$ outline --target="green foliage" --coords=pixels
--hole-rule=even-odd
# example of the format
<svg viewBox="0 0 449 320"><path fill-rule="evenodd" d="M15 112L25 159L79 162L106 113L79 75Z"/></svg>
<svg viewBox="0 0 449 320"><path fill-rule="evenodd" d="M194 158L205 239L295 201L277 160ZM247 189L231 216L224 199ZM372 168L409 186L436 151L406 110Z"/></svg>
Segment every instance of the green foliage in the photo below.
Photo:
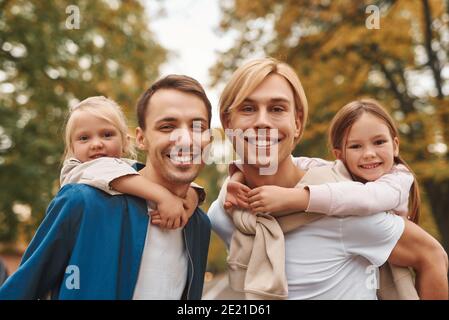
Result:
<svg viewBox="0 0 449 320"><path fill-rule="evenodd" d="M0 242L11 242L17 239L20 225L29 237L41 220L48 204L57 191L61 157L63 150L63 125L68 106L89 96L105 95L119 102L130 119L134 119L133 106L139 95L158 75L158 67L166 58L166 52L154 39L148 27L148 22L141 4L138 0L122 1L41 1L1 0L0 5L0 185ZM15 204L22 204L31 208L31 218L23 224L19 224L18 216L13 209ZM80 17L79 29L73 29L74 10L70 6L75 6L79 9Z"/></svg>

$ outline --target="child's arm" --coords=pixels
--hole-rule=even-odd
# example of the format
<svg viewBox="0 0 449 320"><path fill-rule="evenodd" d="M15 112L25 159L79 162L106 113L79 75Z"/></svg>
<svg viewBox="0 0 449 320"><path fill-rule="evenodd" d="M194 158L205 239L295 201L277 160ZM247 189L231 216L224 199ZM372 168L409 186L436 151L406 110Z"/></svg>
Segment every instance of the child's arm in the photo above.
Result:
<svg viewBox="0 0 449 320"><path fill-rule="evenodd" d="M161 227L166 228L179 227L180 221L184 211L183 203L181 199L173 194L165 188L139 175L127 175L115 179L109 184L113 189L119 192L136 196L155 203L158 211L161 215L162 221L160 225Z"/></svg>
<svg viewBox="0 0 449 320"><path fill-rule="evenodd" d="M73 157L65 161L61 172L60 179L61 187L67 184L76 183L86 184L101 190L112 195L122 194L111 188L110 183L115 179L123 176L132 175L138 175L139 173L131 167L131 161L127 159L121 159L109 157L104 157L82 163Z"/></svg>
<svg viewBox="0 0 449 320"><path fill-rule="evenodd" d="M308 203L308 190L304 188L287 188L271 185L267 185L261 187L255 188L248 192L248 201L252 213L270 213L293 212L305 211Z"/></svg>
<svg viewBox="0 0 449 320"><path fill-rule="evenodd" d="M323 213L329 215L368 215L380 212L392 210L401 215L406 217L408 210L408 200L411 186L414 180L414 176L402 165L397 165L392 170L375 181L364 183L352 181L348 181L318 185L308 185L309 193L309 201L306 211L311 212Z"/></svg>
<svg viewBox="0 0 449 320"><path fill-rule="evenodd" d="M122 194L124 193L140 197L155 203L161 216L160 228L175 228L179 226L183 223L182 217L184 213L184 206L181 198L176 196L161 186L151 182L139 175L124 159L120 159L109 157L103 157L95 160L82 163L75 159L71 159L65 162L61 174L61 184L76 183L83 183L99 189L112 195Z"/></svg>
<svg viewBox="0 0 449 320"><path fill-rule="evenodd" d="M385 211L393 210L406 216L409 192L414 179L413 175L404 166L396 166L391 172L372 182L364 183L352 181L346 181L316 185L309 185L305 188L283 188L275 186L265 186L253 189L248 195L251 208L254 213L265 212L277 212L286 211L290 212L301 211L320 213L328 215L342 216L353 215L368 215Z"/></svg>

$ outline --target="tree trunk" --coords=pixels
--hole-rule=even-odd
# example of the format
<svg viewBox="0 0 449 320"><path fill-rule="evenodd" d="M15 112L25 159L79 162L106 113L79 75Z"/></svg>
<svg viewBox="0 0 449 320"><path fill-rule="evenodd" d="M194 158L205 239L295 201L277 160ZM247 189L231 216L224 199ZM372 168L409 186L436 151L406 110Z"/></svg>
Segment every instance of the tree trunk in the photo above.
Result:
<svg viewBox="0 0 449 320"><path fill-rule="evenodd" d="M433 180L424 181L423 185L426 191L435 221L437 225L440 232L442 244L447 252L449 252L449 180L446 179L440 182Z"/></svg>

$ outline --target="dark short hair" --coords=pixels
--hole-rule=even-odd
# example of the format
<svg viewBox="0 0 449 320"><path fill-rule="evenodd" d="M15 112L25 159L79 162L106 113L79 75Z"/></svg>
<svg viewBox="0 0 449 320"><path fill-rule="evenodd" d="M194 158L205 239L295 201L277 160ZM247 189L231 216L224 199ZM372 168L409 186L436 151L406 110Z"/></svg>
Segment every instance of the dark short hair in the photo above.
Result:
<svg viewBox="0 0 449 320"><path fill-rule="evenodd" d="M176 75L172 74L174 75L169 75L157 81L150 86L141 96L138 101L137 106L137 118L139 127L145 130L145 121L146 115L151 97L153 96L155 92L161 89L172 89L180 91L186 93L192 94L200 98L204 103L208 113L208 124L210 127L211 119L211 104L203 88L200 83L196 80L190 77L183 75Z"/></svg>

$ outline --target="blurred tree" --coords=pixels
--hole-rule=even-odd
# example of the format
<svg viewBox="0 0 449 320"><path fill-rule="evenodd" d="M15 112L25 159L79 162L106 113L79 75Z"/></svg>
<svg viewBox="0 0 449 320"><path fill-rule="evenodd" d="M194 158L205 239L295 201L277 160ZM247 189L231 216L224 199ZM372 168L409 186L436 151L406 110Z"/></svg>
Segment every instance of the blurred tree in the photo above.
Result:
<svg viewBox="0 0 449 320"><path fill-rule="evenodd" d="M223 14L220 31L234 37L235 41L230 49L221 53L219 62L210 70L215 84L227 80L231 72L245 60L266 55L275 57L292 65L300 76L309 100L310 120L303 140L295 151L299 154L312 156L329 157L326 133L329 123L336 111L351 100L365 96L378 98L396 118L401 134L401 154L411 165L419 178L426 201L423 206L422 226L435 235L439 232L433 229L433 218L437 224L443 244L449 251L449 172L447 147L449 142L449 101L447 95L449 91L447 80L449 44L449 1L431 0L381 0L375 1L331 0L288 0L282 1L268 0L258 1L228 0L221 3ZM380 19L376 22L376 12Z"/></svg>
<svg viewBox="0 0 449 320"><path fill-rule="evenodd" d="M156 42L148 27L148 21L141 3L137 0L108 0L96 1L82 0L76 1L0 0L0 215L0 242L12 242L17 238L20 219L25 220L23 224L30 235L42 218L49 201L57 191L61 156L63 151L63 140L62 135L65 116L68 106L91 95L105 95L119 102L130 118L134 119L133 106L139 95L158 75L158 67L166 59L166 51Z"/></svg>
<svg viewBox="0 0 449 320"><path fill-rule="evenodd" d="M223 129L219 128L212 128L211 133L213 138L213 142L208 152L208 160L205 162L208 163L200 173L196 181L199 184L205 187L207 194L206 200L202 207L205 212L207 212L212 202L217 199L221 187L227 175L227 171L228 169L226 157L232 150L232 146L225 137ZM222 272L226 270L226 258L227 254L225 245L213 231L212 234L208 254L208 261L207 270L214 273Z"/></svg>

